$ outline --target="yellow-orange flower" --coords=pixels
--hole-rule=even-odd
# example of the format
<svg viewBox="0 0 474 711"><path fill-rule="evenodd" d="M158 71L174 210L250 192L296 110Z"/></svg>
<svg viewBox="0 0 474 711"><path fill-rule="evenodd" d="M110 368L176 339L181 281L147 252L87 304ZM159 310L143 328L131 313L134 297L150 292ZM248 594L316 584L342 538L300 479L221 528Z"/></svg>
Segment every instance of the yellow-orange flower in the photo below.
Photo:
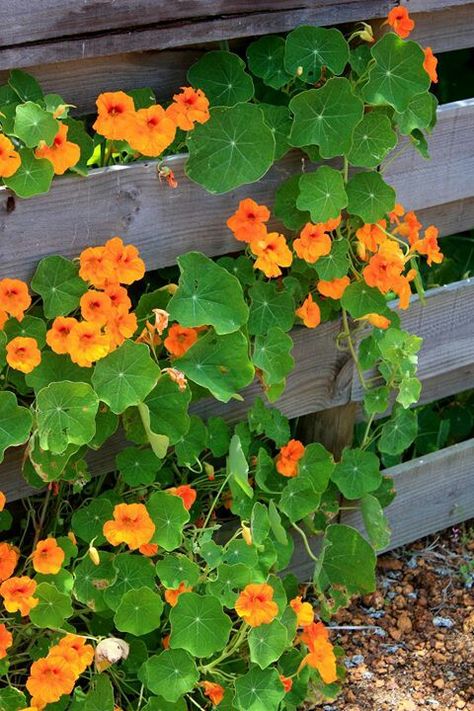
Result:
<svg viewBox="0 0 474 711"><path fill-rule="evenodd" d="M307 223L302 230L299 237L294 241L293 246L294 250L298 257L309 263L316 263L321 256L330 254L332 242L330 237L324 230L324 224L317 224Z"/></svg>
<svg viewBox="0 0 474 711"><path fill-rule="evenodd" d="M182 500L185 508L188 510L192 507L196 499L197 493L195 489L188 485L181 485L181 486L169 488L167 491L170 494L180 497Z"/></svg>
<svg viewBox="0 0 474 711"><path fill-rule="evenodd" d="M111 284L104 288L104 293L110 298L111 304L114 309L119 309L127 311L131 308L132 304L127 291L124 287L118 284Z"/></svg>
<svg viewBox="0 0 474 711"><path fill-rule="evenodd" d="M226 224L233 233L237 240L249 243L250 241L266 234L266 230L265 223L270 219L270 210L264 205L260 205L250 198L247 198L239 202L239 206L235 213L227 220Z"/></svg>
<svg viewBox="0 0 474 711"><path fill-rule="evenodd" d="M157 544L155 543L145 543L147 544L143 544L138 548L139 552L146 557L154 557L158 552L159 548Z"/></svg>
<svg viewBox="0 0 474 711"><path fill-rule="evenodd" d="M0 134L0 178L8 178L14 175L20 166L21 164L21 159L19 153L15 150L14 145L10 139L3 134Z"/></svg>
<svg viewBox="0 0 474 711"><path fill-rule="evenodd" d="M383 329L387 329L391 324L391 320L386 317L376 313L370 313L356 320L365 320L369 323L375 327Z"/></svg>
<svg viewBox="0 0 474 711"><path fill-rule="evenodd" d="M8 315L4 310L0 309L0 330L2 330L5 324L8 320Z"/></svg>
<svg viewBox="0 0 474 711"><path fill-rule="evenodd" d="M78 322L72 329L69 335L68 341L69 353L72 361L83 367L91 367L92 363L106 356L109 351L109 338L101 332L100 326L94 323L88 322Z"/></svg>
<svg viewBox="0 0 474 711"><path fill-rule="evenodd" d="M4 581L0 586L0 594L4 599L4 606L8 612L20 612L21 616L25 616L29 614L30 610L39 603L39 599L34 597L37 585L36 582L27 576L20 577L12 577Z"/></svg>
<svg viewBox="0 0 474 711"><path fill-rule="evenodd" d="M60 122L60 126L51 146L46 145L43 141L35 151L35 156L40 159L43 158L48 160L52 163L55 175L63 175L69 169L75 166L78 162L80 158L80 147L76 144L67 140L68 126Z"/></svg>
<svg viewBox="0 0 474 711"><path fill-rule="evenodd" d="M369 251L376 252L379 245L383 243L387 239L387 235L384 231L386 228L386 221L383 219L374 224L365 224L356 231L356 237Z"/></svg>
<svg viewBox="0 0 474 711"><path fill-rule="evenodd" d="M6 504L6 498L5 494L1 491L0 492L0 512L3 511Z"/></svg>
<svg viewBox="0 0 474 711"><path fill-rule="evenodd" d="M415 26L415 22L410 17L407 8L403 6L398 6L391 9L384 24L388 24L393 30L397 34L402 38L407 38Z"/></svg>
<svg viewBox="0 0 474 711"><path fill-rule="evenodd" d="M337 681L336 659L333 646L329 641L328 631L321 622L313 623L305 627L300 639L307 645L309 652L303 660L299 668L300 669L307 665L316 668L326 685Z"/></svg>
<svg viewBox="0 0 474 711"><path fill-rule="evenodd" d="M199 682L201 687L202 685L204 695L209 698L214 706L218 706L224 698L225 692L224 688L220 685L216 683L208 681Z"/></svg>
<svg viewBox="0 0 474 711"><path fill-rule="evenodd" d="M281 448L275 462L277 471L284 476L289 478L297 476L298 472L298 462L303 457L305 450L304 445L299 440L293 439L288 442L288 444Z"/></svg>
<svg viewBox="0 0 474 711"><path fill-rule="evenodd" d="M6 358L7 362L10 367L23 373L29 373L37 367L41 361L41 352L35 339L30 337L25 337L19 336L12 339L6 346Z"/></svg>
<svg viewBox="0 0 474 711"><path fill-rule="evenodd" d="M20 322L23 318L25 310L31 305L31 300L26 283L20 280L16 279L5 278L0 281L0 309L5 312L10 316L15 318Z"/></svg>
<svg viewBox="0 0 474 711"><path fill-rule="evenodd" d="M131 550L135 550L144 544L149 543L155 532L155 526L145 506L139 503L129 504L122 503L115 506L113 513L113 520L106 521L103 527L103 533L110 544L115 546L124 543L128 545Z"/></svg>
<svg viewBox="0 0 474 711"><path fill-rule="evenodd" d="M4 623L0 623L0 660L7 656L7 649L12 645L13 641L13 637L11 633L7 629Z"/></svg>
<svg viewBox="0 0 474 711"><path fill-rule="evenodd" d="M76 674L70 664L61 655L48 655L47 657L39 659L32 664L30 670L30 674L26 683L26 687L32 697L32 704L33 708L36 706L42 708L46 705L58 701L62 695L69 694L72 692L76 679Z"/></svg>
<svg viewBox="0 0 474 711"><path fill-rule="evenodd" d="M69 336L72 330L78 323L77 319L70 317L64 317L60 316L56 317L46 335L46 342L55 353L60 354L66 354L69 350Z"/></svg>
<svg viewBox="0 0 474 711"><path fill-rule="evenodd" d="M121 308L112 312L111 317L108 322L105 331L109 339L111 349L122 344L126 338L131 338L134 334L138 325L136 316L133 312L128 312L125 308Z"/></svg>
<svg viewBox="0 0 474 711"><path fill-rule="evenodd" d="M210 118L209 109L209 101L201 89L196 90L191 87L181 87L181 93L173 95L173 103L167 108L166 112L169 118L180 128L186 131L194 128L194 123L204 123Z"/></svg>
<svg viewBox="0 0 474 711"><path fill-rule="evenodd" d="M301 596L298 596L291 600L290 601L290 606L294 611L297 617L297 623L298 627L305 627L311 624L314 620L314 613L312 605L308 602L303 602Z"/></svg>
<svg viewBox="0 0 474 711"><path fill-rule="evenodd" d="M394 288L401 275L405 265L403 254L398 244L391 240L387 240L381 244L377 253L372 256L368 264L363 270L363 275L365 280L368 285L379 289L382 293L386 293L391 290L397 290Z"/></svg>
<svg viewBox="0 0 474 711"><path fill-rule="evenodd" d="M164 595L166 601L171 607L175 607L178 601L179 596L184 593L191 592L193 588L186 586L184 582L181 582L177 588L170 588L165 590Z"/></svg>
<svg viewBox="0 0 474 711"><path fill-rule="evenodd" d="M101 93L96 100L98 115L93 127L96 132L112 140L126 140L130 131L130 127L134 125L135 120L135 109L133 99L122 91Z"/></svg>
<svg viewBox="0 0 474 711"><path fill-rule="evenodd" d="M315 328L320 324L321 318L321 313L318 304L314 302L311 294L309 294L301 306L295 312L298 317L301 318L305 326L309 328Z"/></svg>
<svg viewBox="0 0 474 711"><path fill-rule="evenodd" d="M400 203L396 203L392 211L388 213L391 224L392 223L400 224L400 220L399 218L403 216L405 214L405 210L404 206Z"/></svg>
<svg viewBox="0 0 474 711"><path fill-rule="evenodd" d="M317 291L324 296L334 299L340 299L344 293L345 289L350 285L350 279L347 275L343 277L334 279L329 281L321 280L317 283Z"/></svg>
<svg viewBox="0 0 474 711"><path fill-rule="evenodd" d="M0 582L4 581L11 577L15 569L19 559L19 550L7 542L0 542Z"/></svg>
<svg viewBox="0 0 474 711"><path fill-rule="evenodd" d="M100 289L105 287L110 283L115 281L113 266L108 258L104 246L99 246L95 247L90 247L83 250L80 256L80 266L79 275L84 281L89 282L95 287Z"/></svg>
<svg viewBox="0 0 474 711"><path fill-rule="evenodd" d="M155 157L159 156L174 140L176 132L176 124L159 104L147 108L139 109L135 115L135 121L130 127L128 137L128 143L133 149L146 156Z"/></svg>
<svg viewBox="0 0 474 711"><path fill-rule="evenodd" d="M269 278L281 276L282 272L280 267L289 267L292 262L292 254L286 242L285 236L276 232L271 232L257 238L250 242L250 248L252 252L257 258L254 264L254 268L259 269Z"/></svg>
<svg viewBox="0 0 474 711"><path fill-rule="evenodd" d="M51 537L43 540L38 541L35 549L31 556L34 570L38 573L47 575L49 574L56 575L60 570L65 559L65 554L62 548L57 544L56 539Z"/></svg>
<svg viewBox="0 0 474 711"><path fill-rule="evenodd" d="M444 256L439 247L437 239L438 239L438 229L432 225L426 228L424 238L416 241L412 245L411 249L427 257L427 262L430 267L433 263L440 264L443 260Z"/></svg>
<svg viewBox="0 0 474 711"><path fill-rule="evenodd" d="M393 231L394 232L407 239L411 245L419 239L419 232L423 225L417 219L415 212L410 211L405 214L403 219Z"/></svg>
<svg viewBox="0 0 474 711"><path fill-rule="evenodd" d="M263 624L268 624L273 621L278 614L278 606L273 599L274 591L268 583L248 584L240 594L235 605L235 609L238 615L248 624L252 627L257 627Z"/></svg>
<svg viewBox="0 0 474 711"><path fill-rule="evenodd" d="M133 245L124 245L123 240L119 237L113 237L106 242L104 249L104 259L111 267L113 274L113 280L121 284L130 284L143 278L145 271L145 265L143 261L139 256L139 250Z"/></svg>
<svg viewBox="0 0 474 711"><path fill-rule="evenodd" d="M58 644L50 652L50 654L58 654L67 658L67 652L71 652L74 656L69 658L77 676L83 673L87 667L91 664L94 658L94 649L91 645L86 643L86 639L77 635L72 634L68 634L60 640Z"/></svg>
<svg viewBox="0 0 474 711"><path fill-rule="evenodd" d="M102 326L106 324L111 315L112 309L112 304L108 295L103 292L93 290L89 290L81 296L80 303L81 313L84 319Z"/></svg>
<svg viewBox="0 0 474 711"><path fill-rule="evenodd" d="M437 68L438 60L432 51L431 47L427 47L423 50L425 57L423 66L431 81L431 82L436 83L438 82Z"/></svg>
<svg viewBox="0 0 474 711"><path fill-rule="evenodd" d="M325 231L332 231L336 229L340 224L342 219L342 215L340 215L336 218L333 218L328 220L324 223L320 223L322 227L323 227Z"/></svg>
<svg viewBox="0 0 474 711"><path fill-rule="evenodd" d="M164 341L165 348L167 349L170 354L178 358L184 355L197 340L198 334L196 329L184 327L178 324L174 324L169 328L168 335Z"/></svg>

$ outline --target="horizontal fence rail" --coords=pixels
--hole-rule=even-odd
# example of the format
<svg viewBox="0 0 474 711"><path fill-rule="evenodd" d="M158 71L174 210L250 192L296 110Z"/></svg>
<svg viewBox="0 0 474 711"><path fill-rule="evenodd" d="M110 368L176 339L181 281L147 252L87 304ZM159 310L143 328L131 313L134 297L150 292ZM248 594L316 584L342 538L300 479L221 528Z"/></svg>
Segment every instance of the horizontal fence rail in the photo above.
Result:
<svg viewBox="0 0 474 711"><path fill-rule="evenodd" d="M237 243L225 225L226 218L236 209L239 200L247 196L271 205L276 188L284 178L302 168L301 154L292 152L274 166L261 181L220 196L210 195L183 175L186 156L174 156L165 161L175 172L180 186L174 190L158 180L156 162L141 163L91 171L87 178L72 176L55 179L49 193L24 200L13 198L6 189L0 189L0 277L29 278L41 257L57 253L74 257L86 246L102 243L112 235L119 235L138 246L149 270L174 263L178 255L189 250L197 249L213 256L235 251ZM466 229L474 226L474 99L440 106L438 124L430 142L431 160L425 160L412 148L388 165L383 177L397 190L399 200L409 209L419 210L421 219L427 224L439 222L442 234L450 234L455 229Z"/></svg>

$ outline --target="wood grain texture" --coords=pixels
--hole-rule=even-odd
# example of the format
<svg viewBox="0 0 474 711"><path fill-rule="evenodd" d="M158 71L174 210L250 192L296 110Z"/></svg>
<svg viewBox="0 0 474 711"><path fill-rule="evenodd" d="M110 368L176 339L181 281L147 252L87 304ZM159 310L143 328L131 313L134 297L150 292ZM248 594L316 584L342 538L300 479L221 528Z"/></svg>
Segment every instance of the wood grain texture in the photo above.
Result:
<svg viewBox="0 0 474 711"><path fill-rule="evenodd" d="M423 46L430 46L436 54L452 50L472 47L474 35L474 3L468 2L463 5L448 8L447 3L440 3L446 7L440 11L438 6L434 12L429 11L417 12L414 17L416 23L415 28L410 38L418 42ZM413 12L411 6L413 2L409 2L409 10Z"/></svg>
<svg viewBox="0 0 474 711"><path fill-rule="evenodd" d="M25 200L14 198L14 211L8 202L9 191L0 187L0 278L6 276L29 279L40 257L58 253L74 258L86 246L103 243L109 236L117 234L138 246L149 269L166 266L175 262L177 256L185 251L197 249L214 256L235 250L236 242L224 223L243 197L251 196L256 200L272 204L276 188L284 178L302 169L301 155L294 151L277 163L262 181L222 195L210 195L184 176L185 156L173 156L165 161L176 173L179 187L174 190L158 180L155 161L92 171L87 178L72 176L55 179L49 193ZM472 227L474 170L474 100L449 104L440 108L439 122L430 142L432 159L426 162L411 147L388 166L384 177L398 192L399 200L411 209L424 209L423 217L429 224L433 208L435 216L443 212L442 224L449 228L453 225L458 229ZM459 201L466 207L459 210Z"/></svg>

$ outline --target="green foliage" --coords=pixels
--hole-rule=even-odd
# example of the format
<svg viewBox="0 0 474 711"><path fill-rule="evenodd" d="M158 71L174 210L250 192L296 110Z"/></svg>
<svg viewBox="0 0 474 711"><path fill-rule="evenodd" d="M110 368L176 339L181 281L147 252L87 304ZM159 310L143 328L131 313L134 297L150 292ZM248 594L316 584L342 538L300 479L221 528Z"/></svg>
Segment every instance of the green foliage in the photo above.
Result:
<svg viewBox="0 0 474 711"><path fill-rule="evenodd" d="M8 447L20 445L26 442L29 436L32 424L32 417L30 412L25 408L17 404L17 399L14 393L8 391L0 392L0 461L3 461L5 451Z"/></svg>
<svg viewBox="0 0 474 711"><path fill-rule="evenodd" d="M36 400L38 429L40 446L54 453L60 454L64 452L69 444L83 445L88 443L95 434L95 418L99 404L98 398L91 386L85 383L65 382L53 382L38 392Z"/></svg>
<svg viewBox="0 0 474 711"><path fill-rule="evenodd" d="M249 101L254 96L254 88L252 79L245 69L245 64L239 56L228 51L214 50L203 55L188 71L188 79L191 85L204 91L212 106L225 107L232 107L243 102Z"/></svg>
<svg viewBox="0 0 474 711"><path fill-rule="evenodd" d="M225 614L218 599L212 596L202 596L192 592L180 595L177 603L170 613L171 630L170 643L171 649L183 649L189 652L194 657L207 657L222 650L226 646L232 625L230 618Z"/></svg>
<svg viewBox="0 0 474 711"><path fill-rule="evenodd" d="M342 176L338 171L326 166L322 166L313 172L302 175L299 181L299 195L296 202L297 208L302 211L309 211L313 223L324 222L330 219L338 217L342 209L347 206L347 197Z"/></svg>
<svg viewBox="0 0 474 711"><path fill-rule="evenodd" d="M144 635L158 628L163 608L163 603L159 595L146 586L141 588L130 590L123 595L114 617L115 627L122 632L127 632L136 636Z"/></svg>
<svg viewBox="0 0 474 711"><path fill-rule="evenodd" d="M78 275L78 267L74 262L59 256L50 256L42 259L39 263L31 282L32 289L42 297L45 316L50 319L60 316L68 315L78 307L80 298L87 289L87 285Z"/></svg>

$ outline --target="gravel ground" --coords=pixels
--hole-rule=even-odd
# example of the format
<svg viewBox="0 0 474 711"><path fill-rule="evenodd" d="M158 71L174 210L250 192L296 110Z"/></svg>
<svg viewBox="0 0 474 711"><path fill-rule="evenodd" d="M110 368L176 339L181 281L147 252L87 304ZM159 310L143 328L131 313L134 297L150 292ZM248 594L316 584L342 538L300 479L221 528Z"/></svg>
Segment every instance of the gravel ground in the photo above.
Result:
<svg viewBox="0 0 474 711"><path fill-rule="evenodd" d="M419 709L438 711L474 711L474 527L473 522L397 550L379 559L377 591L372 595L355 601L349 609L341 611L333 624L371 627L363 630L339 631L336 639L346 651L347 680L341 696L334 702L307 707L316 711L415 711ZM464 575L460 572L464 565Z"/></svg>

